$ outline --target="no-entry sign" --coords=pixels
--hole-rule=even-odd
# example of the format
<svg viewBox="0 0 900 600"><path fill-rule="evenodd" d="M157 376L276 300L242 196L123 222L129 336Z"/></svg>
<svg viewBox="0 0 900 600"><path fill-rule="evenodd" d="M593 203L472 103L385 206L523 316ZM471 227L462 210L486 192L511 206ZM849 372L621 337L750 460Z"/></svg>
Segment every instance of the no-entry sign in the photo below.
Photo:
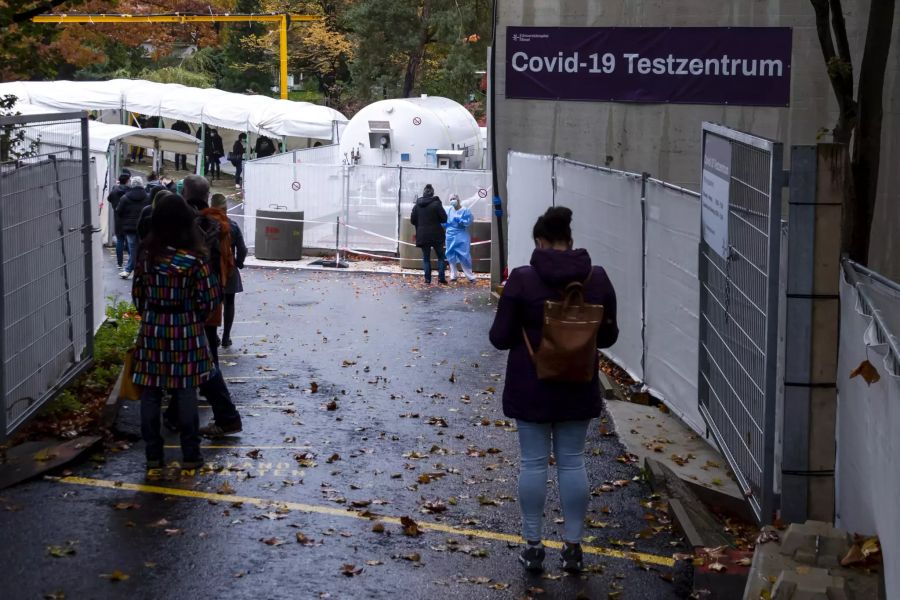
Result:
<svg viewBox="0 0 900 600"><path fill-rule="evenodd" d="M507 98L663 103L722 104L761 106L787 106L790 98L792 32L791 28L718 28L706 27L666 28L508 27L506 44L506 94Z"/></svg>

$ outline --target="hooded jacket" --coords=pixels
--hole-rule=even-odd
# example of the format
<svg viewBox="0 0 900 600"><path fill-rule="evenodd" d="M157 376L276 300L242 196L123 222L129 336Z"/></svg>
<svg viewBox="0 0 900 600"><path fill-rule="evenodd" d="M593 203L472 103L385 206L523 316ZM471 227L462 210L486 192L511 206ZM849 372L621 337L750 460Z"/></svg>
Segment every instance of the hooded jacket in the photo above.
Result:
<svg viewBox="0 0 900 600"><path fill-rule="evenodd" d="M416 247L443 247L445 236L442 224L447 222L447 215L439 197L434 195L433 190L428 189L417 201L412 211L410 219L412 224L416 229Z"/></svg>
<svg viewBox="0 0 900 600"><path fill-rule="evenodd" d="M117 184L113 186L108 197L108 201L113 210L115 229L115 234L118 236L124 235L124 231L122 231L120 221L117 215L117 210L121 199L131 188L126 184L117 183Z"/></svg>
<svg viewBox="0 0 900 600"><path fill-rule="evenodd" d="M120 198L116 213L118 224L121 228L122 232L126 234L136 234L138 231L138 225L142 211L149 203L149 197L146 190L142 187L131 187L129 191Z"/></svg>
<svg viewBox="0 0 900 600"><path fill-rule="evenodd" d="M604 322L598 331L597 348L611 347L618 338L615 291L604 269L598 266L592 266L588 252L584 249L565 251L535 249L530 266L517 268L511 273L503 291L490 335L491 342L496 348L509 351L503 398L504 413L507 417L540 423L590 419L599 416L602 408L598 374L591 383L541 382L523 340L523 328L536 350L540 343L545 300L562 298L562 289L570 283L590 279L585 287L585 302L604 305ZM599 357L596 367L599 372Z"/></svg>

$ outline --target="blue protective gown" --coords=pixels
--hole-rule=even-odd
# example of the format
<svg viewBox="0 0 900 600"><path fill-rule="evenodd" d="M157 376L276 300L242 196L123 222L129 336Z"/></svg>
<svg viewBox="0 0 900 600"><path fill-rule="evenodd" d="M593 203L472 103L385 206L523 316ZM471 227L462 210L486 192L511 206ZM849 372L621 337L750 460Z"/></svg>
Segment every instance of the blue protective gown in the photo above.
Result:
<svg viewBox="0 0 900 600"><path fill-rule="evenodd" d="M471 238L468 229L473 221L472 213L468 208L462 207L458 210L451 207L448 212L448 218L446 232L446 257L449 263L459 263L468 269L472 269L472 261L470 247Z"/></svg>

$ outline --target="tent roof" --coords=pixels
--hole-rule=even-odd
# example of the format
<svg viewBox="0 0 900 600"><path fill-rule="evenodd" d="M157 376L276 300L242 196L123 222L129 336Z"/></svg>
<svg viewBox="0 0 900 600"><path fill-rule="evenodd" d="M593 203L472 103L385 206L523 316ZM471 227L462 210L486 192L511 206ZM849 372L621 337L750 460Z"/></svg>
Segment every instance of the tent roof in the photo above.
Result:
<svg viewBox="0 0 900 600"><path fill-rule="evenodd" d="M104 123L88 120L89 150L106 153L110 144L117 141L148 149L157 147L161 150L182 154L196 154L200 141L192 135L164 128L141 128L125 125ZM50 143L77 146L80 138L80 126L77 121L68 121L57 123L49 121L40 127L40 138ZM25 115L47 114L52 116L54 110L18 101L14 107L15 111Z"/></svg>
<svg viewBox="0 0 900 600"><path fill-rule="evenodd" d="M111 110L124 109L131 112L199 123L204 122L213 126L239 131L247 131L275 137L288 136L332 140L335 123L348 121L343 114L330 108L310 103L275 99L264 96L231 93L211 88L205 89L189 87L177 84L165 84L140 80L116 79L98 82L57 81L49 82L16 82L0 83L0 96L13 93L22 101L39 106L59 110Z"/></svg>

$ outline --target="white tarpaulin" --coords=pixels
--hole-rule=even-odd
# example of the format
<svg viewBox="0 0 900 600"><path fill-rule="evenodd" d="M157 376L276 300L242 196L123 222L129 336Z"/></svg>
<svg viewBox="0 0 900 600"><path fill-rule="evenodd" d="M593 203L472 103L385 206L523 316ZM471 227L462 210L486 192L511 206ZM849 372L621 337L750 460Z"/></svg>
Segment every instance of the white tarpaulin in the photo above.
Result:
<svg viewBox="0 0 900 600"><path fill-rule="evenodd" d="M636 380L644 380L642 364L643 348L643 311L642 307L643 285L643 250L641 188L640 176L602 169L557 158L555 164L556 189L554 202L556 206L566 206L573 211L573 235L576 247L588 249L594 264L604 267L616 291L617 297L617 318L620 332L617 344L603 352L626 370Z"/></svg>
<svg viewBox="0 0 900 600"><path fill-rule="evenodd" d="M534 155L510 151L508 155L507 185L508 245L508 264L510 270L522 266L529 265L534 248L534 243L531 234L535 222L553 203L553 193L552 180L553 160L552 156Z"/></svg>
<svg viewBox="0 0 900 600"><path fill-rule="evenodd" d="M705 425L699 411L697 389L698 367L699 303L698 254L700 223L700 201L695 193L648 179L645 192L646 212L646 320L645 341L647 348L645 359L645 379L653 394L663 399L676 415L697 432L704 432Z"/></svg>
<svg viewBox="0 0 900 600"><path fill-rule="evenodd" d="M841 310L838 376L838 412L836 460L836 525L850 532L879 536L884 560L886 598L900 598L900 472L897 468L897 459L900 453L900 356L895 356L887 342L889 335L893 335L895 342L900 332L896 327L900 324L900 289L894 290L845 265L841 283ZM881 377L869 385L862 376L850 377L851 373L865 361L869 361ZM882 329L872 316L877 310L889 331ZM860 282L857 288L847 277L849 269Z"/></svg>
<svg viewBox="0 0 900 600"><path fill-rule="evenodd" d="M345 116L336 110L315 104L233 93L212 89L193 88L177 84L167 84L138 80L116 79L111 81L91 82L59 81L47 82L16 82L0 83L0 95L13 94L24 102L55 110L120 110L196 123L206 123L216 127L277 137L291 137L310 138L336 141L338 124L347 120Z"/></svg>

